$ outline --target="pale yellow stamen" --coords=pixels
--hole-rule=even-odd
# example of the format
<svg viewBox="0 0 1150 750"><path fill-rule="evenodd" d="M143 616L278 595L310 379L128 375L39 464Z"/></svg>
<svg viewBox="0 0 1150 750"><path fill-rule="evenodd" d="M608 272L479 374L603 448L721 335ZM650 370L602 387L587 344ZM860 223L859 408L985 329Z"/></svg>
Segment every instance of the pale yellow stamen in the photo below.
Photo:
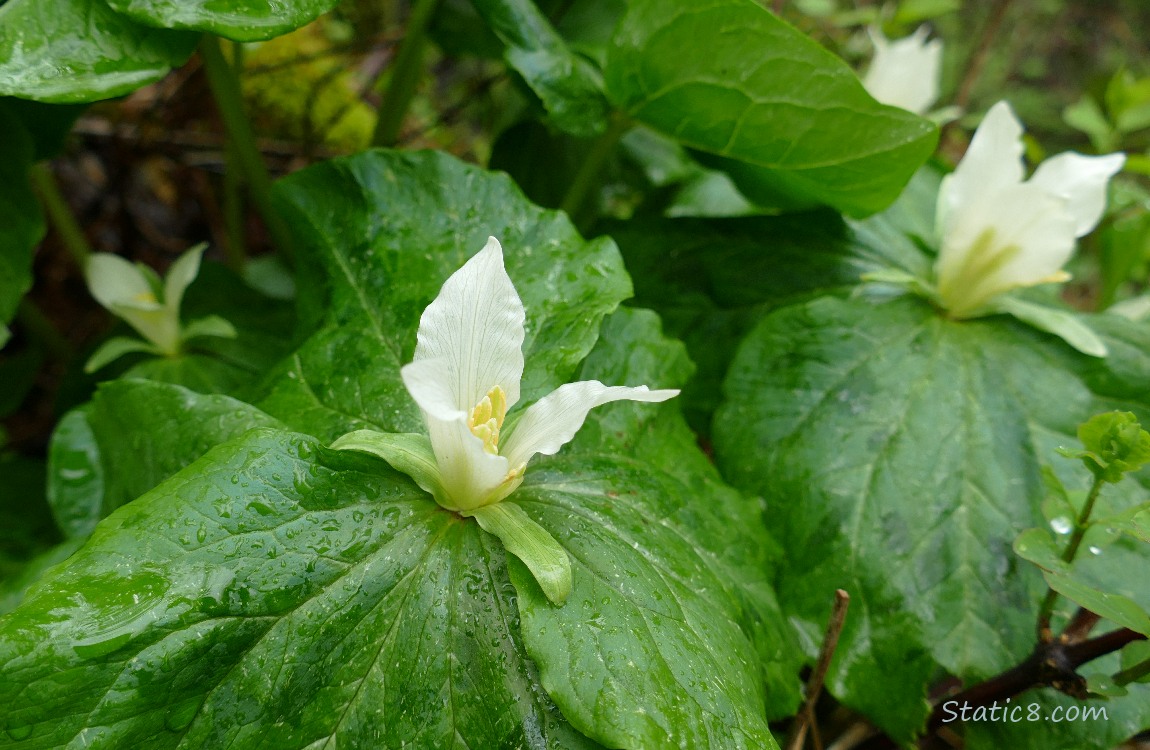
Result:
<svg viewBox="0 0 1150 750"><path fill-rule="evenodd" d="M468 419L468 427L472 433L483 441L484 450L489 454L497 455L500 431L506 415L507 406L506 395L500 386L496 385L487 394L473 409Z"/></svg>
<svg viewBox="0 0 1150 750"><path fill-rule="evenodd" d="M133 296L133 301L140 303L151 304L159 304L155 295L150 291L144 291Z"/></svg>

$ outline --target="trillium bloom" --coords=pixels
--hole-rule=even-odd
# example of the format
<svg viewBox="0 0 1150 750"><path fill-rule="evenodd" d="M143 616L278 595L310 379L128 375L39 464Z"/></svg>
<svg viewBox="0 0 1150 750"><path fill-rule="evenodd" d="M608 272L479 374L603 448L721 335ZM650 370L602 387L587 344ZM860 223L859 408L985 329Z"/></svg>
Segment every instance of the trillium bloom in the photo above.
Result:
<svg viewBox="0 0 1150 750"><path fill-rule="evenodd" d="M870 28L869 33L875 48L874 56L863 81L863 85L873 98L882 103L902 108L921 115L928 111L938 98L941 66L942 44L938 39L927 41L928 29L922 25L910 36L894 41L888 40L878 28Z"/></svg>
<svg viewBox="0 0 1150 750"><path fill-rule="evenodd" d="M936 224L940 246L935 268L938 300L952 318L967 318L1006 310L1026 319L1026 314L1014 309L1019 303L1000 296L1013 289L1069 279L1062 267L1073 253L1076 239L1093 230L1104 212L1108 180L1124 165L1124 153L1093 157L1067 152L1044 161L1029 180L1024 180L1022 127L1006 102L1000 102L990 110L974 135L968 151L953 173L943 180L938 198Z"/></svg>
<svg viewBox="0 0 1150 750"><path fill-rule="evenodd" d="M197 276L205 246L201 245L187 251L174 262L162 284L153 272L111 253L96 253L90 256L85 267L85 277L92 296L104 307L130 325L144 337L148 343L124 338L114 338L105 343L90 359L85 369L91 372L125 353L137 351L173 356L180 352L183 341L198 336L235 337L235 331L229 323L213 315L181 327L179 310L185 290Z"/></svg>
<svg viewBox="0 0 1150 750"><path fill-rule="evenodd" d="M508 550L525 562L551 600L560 604L570 590L570 565L564 550L518 506L504 500L521 484L529 460L537 454L553 455L575 436L592 408L616 400L660 402L676 396L679 391L605 385L595 380L565 384L522 411L513 422L508 413L519 400L524 363L523 354L525 312L521 300L505 270L501 245L491 237L485 247L450 277L420 319L414 360L400 370L403 382L422 412L429 436L400 435L361 430L341 437L332 448L368 451L383 458L399 470L409 474L445 508L476 519L484 529L500 538Z"/></svg>

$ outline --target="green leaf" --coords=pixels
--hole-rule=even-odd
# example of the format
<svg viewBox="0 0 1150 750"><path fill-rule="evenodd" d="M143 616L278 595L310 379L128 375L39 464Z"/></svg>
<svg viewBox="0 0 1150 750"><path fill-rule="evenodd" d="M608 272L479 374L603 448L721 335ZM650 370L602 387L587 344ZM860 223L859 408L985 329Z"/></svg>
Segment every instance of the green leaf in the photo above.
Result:
<svg viewBox="0 0 1150 750"><path fill-rule="evenodd" d="M900 109L880 105L866 93L854 72L844 62L751 0L717 0L702 4L685 0L634 0L614 36L605 71L607 90L614 103L635 119L680 140L683 144L718 157L707 165L727 169L742 192L754 201L779 201L787 208L825 203L856 217L873 213L890 204L934 149L938 131L931 123Z"/></svg>
<svg viewBox="0 0 1150 750"><path fill-rule="evenodd" d="M234 326L228 320L216 315L212 315L191 321L183 329L182 336L184 340L200 337L215 337L231 339L236 338L238 334Z"/></svg>
<svg viewBox="0 0 1150 750"><path fill-rule="evenodd" d="M541 101L552 123L563 131L579 137L589 137L603 133L606 129L609 106L603 94L600 74L588 61L573 53L532 0L473 0L474 7L506 46L505 55L507 62L524 80Z"/></svg>
<svg viewBox="0 0 1150 750"><path fill-rule="evenodd" d="M339 0L182 0L175 2L168 0L105 0L112 9L142 24L163 28L203 31L243 42L271 39L305 25L334 7Z"/></svg>
<svg viewBox="0 0 1150 750"><path fill-rule="evenodd" d="M125 355L132 353L146 353L158 356L164 355L155 345L141 339L116 336L104 341L89 358L84 366L84 372L90 374L99 370Z"/></svg>
<svg viewBox="0 0 1150 750"><path fill-rule="evenodd" d="M4 229L0 236L0 326L12 320L20 300L32 285L32 257L34 249L44 235L45 225L38 203L30 188L28 172L32 163L34 147L32 137L6 101L0 99L0 131L5 134L0 146L0 224ZM0 23L3 19L3 9L0 7ZM0 40L4 27L0 26Z"/></svg>
<svg viewBox="0 0 1150 750"><path fill-rule="evenodd" d="M1020 530L1043 523L1041 507L1045 494L1040 467L1088 416L1119 403L1145 414L1150 408L1144 386L1147 332L1109 317L1092 319L1112 353L1105 359L1085 357L1004 317L952 323L922 301L904 298L887 302L826 297L785 307L768 315L747 337L731 368L714 428L716 458L725 475L736 487L765 496L772 524L786 552L778 578L780 601L815 639L826 619L827 593L840 586L852 594L852 611L827 682L833 693L903 740L912 736L925 716L924 693L938 667L967 680L982 679L1017 663L1029 653L1037 604L1045 588L1040 579L1014 559L1010 545ZM1117 490L1101 498L1121 509L1130 493ZM1071 470L1062 480L1077 490L1084 478Z"/></svg>
<svg viewBox="0 0 1150 750"><path fill-rule="evenodd" d="M0 621L0 687L9 737L23 737L23 748L53 748L94 738L115 747L306 747L327 743L350 747L596 747L573 731L542 691L520 640L519 624L501 547L475 524L441 509L413 484L373 458L324 449L311 438L261 429L218 447L159 487L114 513L67 563L50 571L17 610ZM146 692L127 685L148 683Z"/></svg>
<svg viewBox="0 0 1150 750"><path fill-rule="evenodd" d="M104 0L9 0L0 7L0 94L51 102L87 102L119 96L159 79L190 56L196 41L196 35L143 26L111 10Z"/></svg>
<svg viewBox="0 0 1150 750"><path fill-rule="evenodd" d="M210 448L257 427L278 426L279 422L249 405L221 395L201 395L179 386L142 380L121 380L104 383L88 406L65 415L54 432L49 451L48 497L58 524L68 537L87 536L102 517L152 488L205 453Z"/></svg>
<svg viewBox="0 0 1150 750"><path fill-rule="evenodd" d="M572 588L572 566L567 553L546 530L529 517L514 501L504 501L476 509L470 514L478 523L482 529L498 538L508 552L518 558L530 572L535 582L552 604L562 606L570 595Z"/></svg>
<svg viewBox="0 0 1150 750"><path fill-rule="evenodd" d="M275 191L281 210L319 268L300 271L300 305L311 313L319 330L278 370L260 407L298 429L330 441L356 428L405 433L424 431L422 418L399 380L399 367L411 361L419 316L447 277L494 234L503 244L507 269L525 305L528 331L523 350L529 366L521 391L527 404L564 383L595 342L598 322L632 291L614 243L607 237L585 242L562 214L533 207L506 176L484 172L439 152L412 153L377 150L317 165L278 182ZM318 312L325 298L330 300L326 316Z"/></svg>

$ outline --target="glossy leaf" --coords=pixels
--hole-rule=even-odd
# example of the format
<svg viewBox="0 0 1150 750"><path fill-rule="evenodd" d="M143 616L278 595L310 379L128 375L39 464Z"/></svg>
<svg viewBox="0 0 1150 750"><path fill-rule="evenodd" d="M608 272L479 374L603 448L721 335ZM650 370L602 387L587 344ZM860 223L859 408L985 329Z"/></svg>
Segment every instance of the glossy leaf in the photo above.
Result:
<svg viewBox="0 0 1150 750"><path fill-rule="evenodd" d="M1014 559L1010 544L1022 529L1042 523L1043 482L1039 464L1053 461L1067 487L1082 487L1084 471L1054 453L1058 445L1074 444L1076 424L1115 405L1147 414L1150 404L1139 386L1148 365L1146 332L1109 317L1091 321L1114 351L1104 360L1079 355L1057 339L1027 329L1005 317L959 323L947 321L921 300L820 299L782 308L766 317L745 341L727 377L725 406L715 415L715 450L721 469L738 488L764 494L786 555L778 582L781 603L817 635L826 616L826 593L839 586L852 593L852 610L828 682L833 692L901 738L912 735L925 715L924 692L938 666L967 680L987 677L1024 659L1032 646L1033 622L1045 582ZM1113 509L1130 503L1129 491L1103 497ZM892 673L888 663L905 665Z"/></svg>
<svg viewBox="0 0 1150 750"><path fill-rule="evenodd" d="M51 102L87 102L119 96L160 79L172 68L183 63L191 55L196 39L195 34L152 28L139 24L111 10L104 0L9 0L0 7L0 94Z"/></svg>
<svg viewBox="0 0 1150 750"><path fill-rule="evenodd" d="M282 209L320 267L300 273L301 303L323 326L278 372L260 406L294 427L329 441L358 428L407 433L423 431L423 419L398 378L399 367L411 361L419 316L448 276L495 235L503 244L507 269L525 305L528 323L524 352L530 366L521 387L525 404L564 384L595 341L598 322L631 292L615 244L606 238L585 242L563 215L531 206L506 176L487 173L440 153L373 151L311 167L281 181L275 189ZM317 311L329 299L326 317Z"/></svg>
<svg viewBox="0 0 1150 750"><path fill-rule="evenodd" d="M614 103L635 119L720 159L708 165L728 168L742 191L753 199L790 208L825 203L854 216L868 215L889 205L933 149L938 135L934 125L905 111L875 103L845 63L750 0L714 0L703 4L686 0L636 0L630 3L609 50L605 72L607 90Z"/></svg>
<svg viewBox="0 0 1150 750"><path fill-rule="evenodd" d="M601 76L593 65L570 50L563 39L532 0L473 0L473 4L490 27L506 46L504 55L507 62L524 80L541 101L551 122L560 129L575 136L588 137L600 134L606 129L609 106L603 94Z"/></svg>
<svg viewBox="0 0 1150 750"><path fill-rule="evenodd" d="M59 526L69 538L87 536L108 513L149 490L214 447L253 428L277 426L278 421L244 403L225 396L198 394L180 386L142 380L119 380L103 384L89 405L64 416L53 435L49 453L48 497Z"/></svg>
<svg viewBox="0 0 1150 750"><path fill-rule="evenodd" d="M303 26L334 7L339 0L178 0L105 0L112 9L140 23L155 27L204 31L242 42L270 39Z"/></svg>

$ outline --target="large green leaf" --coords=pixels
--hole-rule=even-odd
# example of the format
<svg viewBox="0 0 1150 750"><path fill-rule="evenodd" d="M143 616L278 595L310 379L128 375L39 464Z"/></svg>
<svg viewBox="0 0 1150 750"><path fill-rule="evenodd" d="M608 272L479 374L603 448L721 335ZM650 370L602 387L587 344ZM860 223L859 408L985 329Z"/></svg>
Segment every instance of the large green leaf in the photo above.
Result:
<svg viewBox="0 0 1150 750"><path fill-rule="evenodd" d="M204 31L239 41L267 40L303 26L334 7L339 0L105 0L112 9L146 25L164 28Z"/></svg>
<svg viewBox="0 0 1150 750"><path fill-rule="evenodd" d="M5 134L0 146L0 224L4 229L0 236L0 326L11 320L21 299L31 286L32 280L31 268L33 251L45 232L44 220L35 197L30 189L28 172L34 156L34 144L31 135L7 102L0 101L0 131Z"/></svg>
<svg viewBox="0 0 1150 750"><path fill-rule="evenodd" d="M747 196L789 207L825 203L854 216L872 214L890 204L934 148L938 132L932 124L903 110L878 104L866 93L853 71L842 61L750 0L632 0L609 49L605 74L608 96L632 117L720 160L712 165L727 167Z"/></svg>
<svg viewBox="0 0 1150 750"><path fill-rule="evenodd" d="M567 606L553 609L522 569L478 525L441 509L409 480L375 458L326 450L309 437L259 429L214 450L99 525L90 543L33 589L24 604L0 624L0 699L6 700L9 733L21 748L55 747L85 737L127 747L314 747L327 742L349 747L596 747L566 724L547 695L558 701L580 729L615 746L774 747L765 720L763 680L775 691L775 714L789 713L798 699L793 646L765 582L765 533L755 519L758 507L720 484L673 408L620 404L602 409L568 452L532 468L514 499L576 557L575 590ZM660 340L654 315L628 312L613 318L581 374L628 380L660 372L674 384L688 368L681 347ZM127 689L145 681L148 691Z"/></svg>
<svg viewBox="0 0 1150 750"><path fill-rule="evenodd" d="M539 98L555 126L575 136L588 137L602 133L606 128L610 108L603 94L601 76L594 66L570 50L563 39L532 0L473 0L473 4L487 23L506 46L505 55L507 62L523 79Z"/></svg>
<svg viewBox="0 0 1150 750"><path fill-rule="evenodd" d="M195 45L196 35L143 26L111 10L104 0L9 0L0 7L0 94L51 102L86 102L118 96L157 80L189 57Z"/></svg>
<svg viewBox="0 0 1150 750"><path fill-rule="evenodd" d="M59 526L70 537L87 536L108 513L149 490L214 447L253 428L279 426L278 421L247 404L222 395L202 395L176 385L133 379L105 382L89 404L64 416L53 435L49 453L48 497Z"/></svg>
<svg viewBox="0 0 1150 750"><path fill-rule="evenodd" d="M946 320L924 301L900 299L881 304L865 297L846 300L825 297L783 308L765 317L746 339L730 371L714 430L717 459L726 476L737 486L766 496L772 525L787 553L777 581L781 603L815 634L826 616L826 595L836 587L852 593L851 613L828 683L834 692L902 739L914 733L925 716L924 691L938 666L966 680L984 678L1022 660L1032 648L1037 603L1045 588L1039 574L1015 558L1010 545L1022 529L1043 523L1041 464L1055 460L1055 446L1074 444L1077 424L1097 412L1118 407L1150 415L1144 383L1149 368L1150 332L1116 319L1100 318L1091 322L1114 348L1109 359L1083 357L1061 342L1003 317L957 323ZM1068 486L1082 486L1084 478L1074 462L1057 459ZM1115 491L1109 501L1119 506L1132 500Z"/></svg>
<svg viewBox="0 0 1150 750"><path fill-rule="evenodd" d="M322 267L300 273L302 305L317 311L324 297L330 300L323 327L280 370L261 406L291 426L329 440L360 427L407 433L423 430L420 413L399 383L399 368L411 360L419 316L447 277L494 234L503 244L507 269L525 304L528 324L524 352L532 367L524 374L523 401L529 403L566 381L596 340L598 322L631 292L615 245L607 238L585 242L562 214L533 207L506 176L483 172L438 152L406 153L380 150L318 165L281 180L276 189L279 205L310 254Z"/></svg>

